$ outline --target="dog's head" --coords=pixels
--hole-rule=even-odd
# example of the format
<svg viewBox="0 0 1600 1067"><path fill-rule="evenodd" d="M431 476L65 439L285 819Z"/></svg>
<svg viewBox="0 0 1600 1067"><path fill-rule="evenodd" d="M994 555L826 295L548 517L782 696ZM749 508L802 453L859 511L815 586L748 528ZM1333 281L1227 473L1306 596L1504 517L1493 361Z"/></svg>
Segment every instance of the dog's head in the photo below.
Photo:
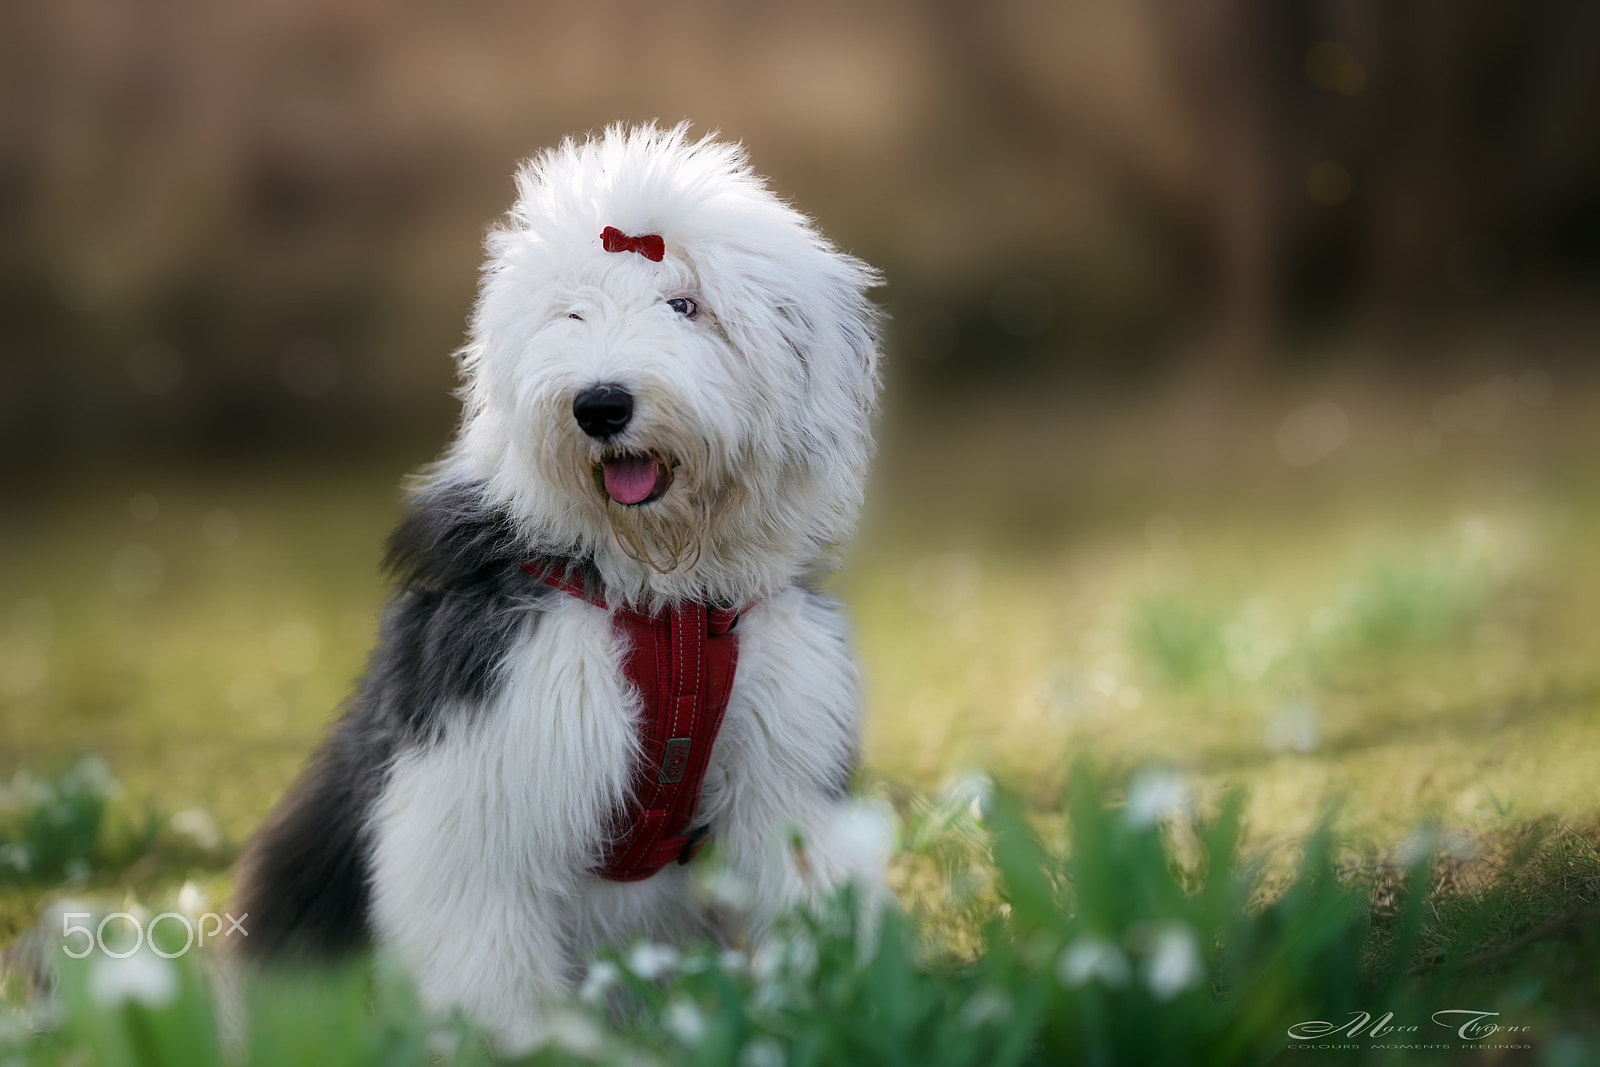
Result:
<svg viewBox="0 0 1600 1067"><path fill-rule="evenodd" d="M837 251L751 172L740 147L645 125L564 144L526 163L518 174L519 200L487 241L489 253L469 341L463 351L465 419L447 467L484 483L543 546L593 559L612 591L636 602L690 596L736 601L766 593L827 562L853 530L871 446L870 424L877 393L878 316L864 294L879 280L871 267Z"/></svg>

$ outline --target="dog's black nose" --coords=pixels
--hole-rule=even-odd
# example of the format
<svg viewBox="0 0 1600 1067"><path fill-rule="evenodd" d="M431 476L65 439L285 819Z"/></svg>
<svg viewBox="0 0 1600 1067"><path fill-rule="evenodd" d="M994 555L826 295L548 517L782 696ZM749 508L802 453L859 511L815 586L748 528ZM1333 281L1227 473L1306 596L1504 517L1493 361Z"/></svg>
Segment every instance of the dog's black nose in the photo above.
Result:
<svg viewBox="0 0 1600 1067"><path fill-rule="evenodd" d="M607 438L621 432L630 421L633 410L633 397L626 388L613 384L602 384L581 391L575 397L572 408L573 414L580 427L587 435L599 439Z"/></svg>

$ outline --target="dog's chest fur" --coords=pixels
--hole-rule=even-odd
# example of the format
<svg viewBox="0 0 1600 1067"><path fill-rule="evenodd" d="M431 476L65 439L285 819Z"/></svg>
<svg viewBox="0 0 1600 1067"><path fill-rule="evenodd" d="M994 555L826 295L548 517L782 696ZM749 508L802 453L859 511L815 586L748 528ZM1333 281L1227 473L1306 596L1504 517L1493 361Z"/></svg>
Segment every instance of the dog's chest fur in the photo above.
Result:
<svg viewBox="0 0 1600 1067"><path fill-rule="evenodd" d="M491 697L480 706L443 709L436 739L404 748L393 761L386 786L373 813L374 858L380 886L386 869L422 871L421 854L447 878L494 876L537 887L562 882L597 859L607 828L607 816L624 802L635 749L637 706L622 677L617 637L605 612L570 598L545 598L518 627L500 669L502 676ZM439 852L458 850L458 865Z"/></svg>
<svg viewBox="0 0 1600 1067"><path fill-rule="evenodd" d="M643 882L617 885L591 875L634 774L639 702L625 679L621 641L607 612L572 597L542 599L515 633L493 696L478 707L453 709L431 742L407 746L396 755L371 815L372 925L380 940L403 945L430 979L446 985L471 980L460 961L462 941L510 929L535 929L551 943L534 949L576 966L600 945L640 935L673 940L711 932L690 888L687 868L670 867ZM754 606L739 625L741 655L726 718L708 769L697 817L713 827L713 839L747 817L769 820L773 803L802 809L820 798L838 799L848 780L854 753L854 674L837 617L823 600L795 587ZM418 936L423 925L437 929L438 936Z"/></svg>

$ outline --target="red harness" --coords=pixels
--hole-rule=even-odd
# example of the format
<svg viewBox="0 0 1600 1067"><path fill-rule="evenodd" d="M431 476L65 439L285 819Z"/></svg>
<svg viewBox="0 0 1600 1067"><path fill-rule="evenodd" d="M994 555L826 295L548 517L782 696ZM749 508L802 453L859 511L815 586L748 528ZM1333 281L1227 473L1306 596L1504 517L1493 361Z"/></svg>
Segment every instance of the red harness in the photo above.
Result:
<svg viewBox="0 0 1600 1067"><path fill-rule="evenodd" d="M541 560L524 564L522 569L560 590L611 612L615 631L628 649L624 665L626 679L640 696L639 738L641 756L635 768L631 806L616 816L615 830L606 856L595 874L612 881L642 881L672 862L687 863L698 852L710 828L704 825L690 829L711 752L726 710L737 661L737 636L731 632L741 612L694 602L677 603L654 616L608 604L592 595L569 573Z"/></svg>

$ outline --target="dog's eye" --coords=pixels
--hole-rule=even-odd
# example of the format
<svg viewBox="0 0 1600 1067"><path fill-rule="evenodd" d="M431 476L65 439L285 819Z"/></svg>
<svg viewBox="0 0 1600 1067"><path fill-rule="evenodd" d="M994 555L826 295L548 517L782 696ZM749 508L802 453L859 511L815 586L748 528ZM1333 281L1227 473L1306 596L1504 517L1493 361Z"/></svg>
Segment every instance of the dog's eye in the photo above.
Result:
<svg viewBox="0 0 1600 1067"><path fill-rule="evenodd" d="M667 305L676 313L692 319L699 308L693 299L686 297L678 297L667 300Z"/></svg>
<svg viewBox="0 0 1600 1067"><path fill-rule="evenodd" d="M569 312L567 316L570 319L579 321L583 321L582 316L575 312Z"/></svg>

